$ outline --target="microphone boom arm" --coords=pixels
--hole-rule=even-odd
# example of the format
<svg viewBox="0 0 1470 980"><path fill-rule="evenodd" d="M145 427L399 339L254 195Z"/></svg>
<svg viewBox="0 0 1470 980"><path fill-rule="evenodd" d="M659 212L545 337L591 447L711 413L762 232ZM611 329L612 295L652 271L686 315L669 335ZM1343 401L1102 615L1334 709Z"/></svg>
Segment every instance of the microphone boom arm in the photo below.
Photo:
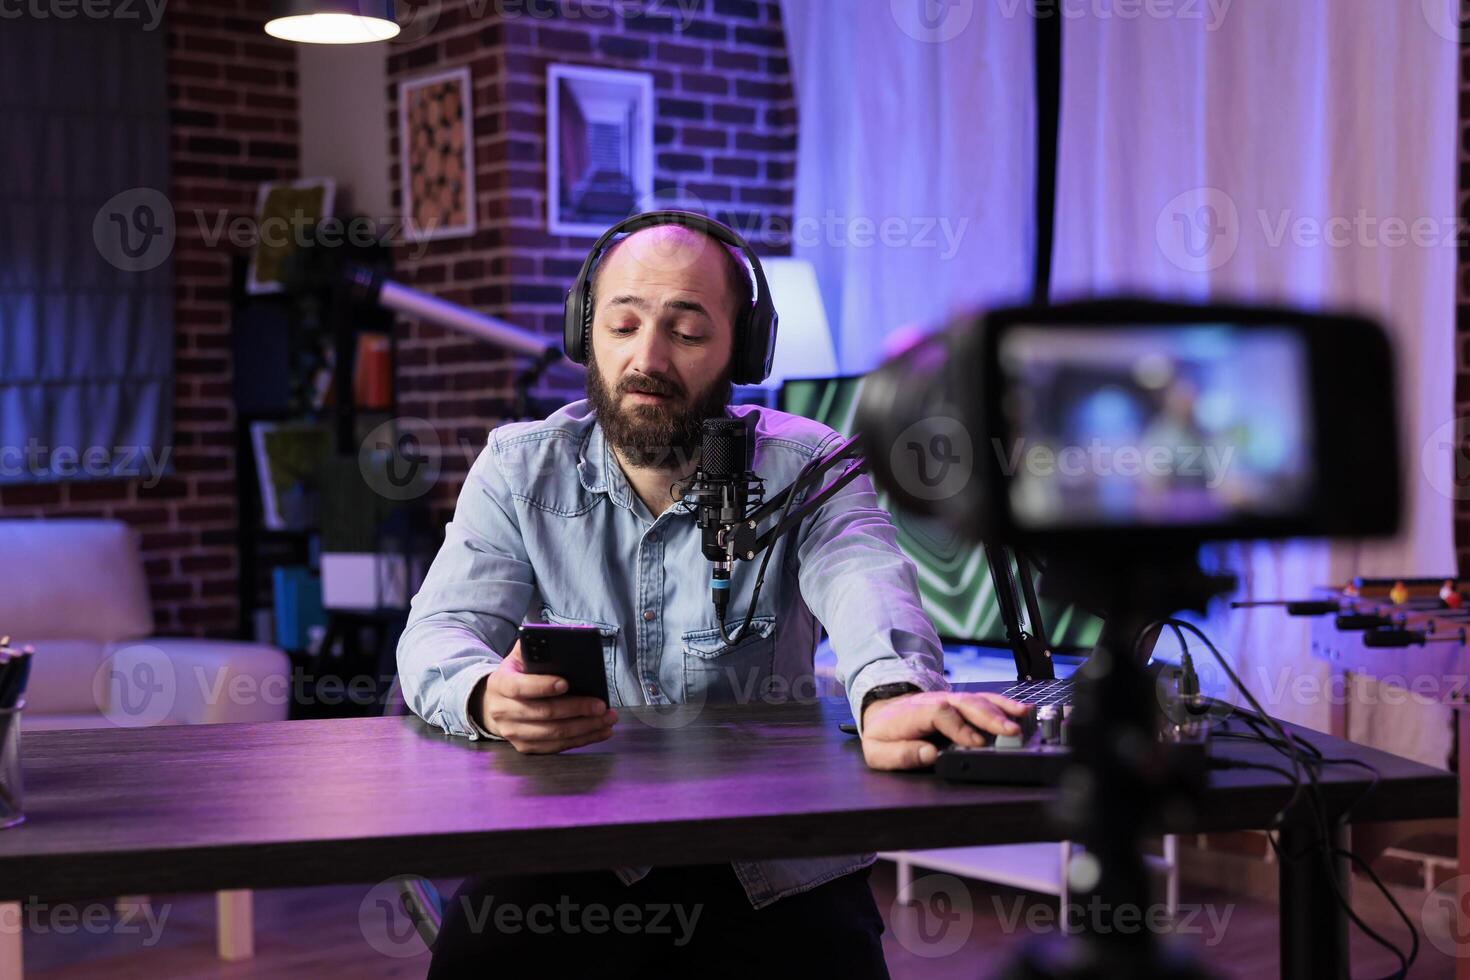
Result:
<svg viewBox="0 0 1470 980"><path fill-rule="evenodd" d="M730 559L750 560L788 533L866 470L867 463L860 450L861 433L845 440L825 456L809 464L791 484L777 492L721 535L720 542ZM1016 550L995 546L986 548L996 597L1007 629L1007 639L1017 663L1018 679L1048 679L1054 677L1050 647L1032 582L1028 558ZM843 461L849 464L837 477L797 507L787 507L789 497L820 481ZM764 533L758 532L761 524L777 513L783 516ZM1020 614L1024 610L1032 630L1028 631L1021 627Z"/></svg>
<svg viewBox="0 0 1470 980"><path fill-rule="evenodd" d="M762 550L771 546L782 535L788 532L861 474L867 466L859 447L861 435L853 435L825 456L808 466L793 483L774 494L733 529L734 556L749 560ZM834 480L799 506L790 508L783 519L763 534L757 532L761 523L781 511L786 497L816 483L838 464L845 461L851 461L848 467Z"/></svg>

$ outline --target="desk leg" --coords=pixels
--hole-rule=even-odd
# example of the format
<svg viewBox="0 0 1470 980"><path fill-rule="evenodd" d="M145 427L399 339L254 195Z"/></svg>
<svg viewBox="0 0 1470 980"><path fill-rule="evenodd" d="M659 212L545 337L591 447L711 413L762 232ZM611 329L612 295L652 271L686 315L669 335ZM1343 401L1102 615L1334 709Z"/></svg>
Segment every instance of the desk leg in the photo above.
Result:
<svg viewBox="0 0 1470 980"><path fill-rule="evenodd" d="M1457 877L1470 873L1470 710L1456 710L1454 714L1457 725L1457 774L1459 781L1459 805L1457 821ZM1458 887L1455 904L1456 926L1456 936L1464 936L1470 925L1466 920L1465 887L1462 882ZM1455 980L1470 980L1470 958L1459 956L1456 960Z"/></svg>
<svg viewBox="0 0 1470 980"><path fill-rule="evenodd" d="M1337 898L1333 885L1334 879L1343 896L1351 899L1349 873L1345 859L1333 858L1328 862L1321 853L1319 832L1308 821L1300 816L1288 819L1280 832L1279 911L1280 975L1298 980L1346 980L1349 976L1348 919ZM1346 846L1345 828L1337 828L1332 844Z"/></svg>
<svg viewBox="0 0 1470 980"><path fill-rule="evenodd" d="M250 959L254 956L253 933L253 898L251 890L225 890L216 893L217 905L217 952L220 959L228 961Z"/></svg>
<svg viewBox="0 0 1470 980"><path fill-rule="evenodd" d="M1333 668L1329 670L1328 694L1329 722L1328 731L1334 738L1348 739L1348 702L1351 690L1352 676L1349 672Z"/></svg>
<svg viewBox="0 0 1470 980"><path fill-rule="evenodd" d="M0 977L17 980L22 980L23 972L22 945L23 929L23 917L21 904L17 902L0 903Z"/></svg>

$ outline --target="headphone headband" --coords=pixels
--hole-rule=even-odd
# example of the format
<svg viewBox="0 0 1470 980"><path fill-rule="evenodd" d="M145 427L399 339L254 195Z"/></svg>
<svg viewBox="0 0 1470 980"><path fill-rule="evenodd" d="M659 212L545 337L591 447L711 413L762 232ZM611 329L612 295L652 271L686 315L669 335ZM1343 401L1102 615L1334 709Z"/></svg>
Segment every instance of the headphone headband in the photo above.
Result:
<svg viewBox="0 0 1470 980"><path fill-rule="evenodd" d="M616 223L597 239L568 292L564 310L564 353L572 361L585 364L590 353L592 313L591 280L594 269L615 237L662 225L678 225L690 228L740 251L750 264L756 295L750 308L739 312L734 323L735 334L732 361L732 381L739 384L758 384L769 375L778 320L765 275L758 257L741 235L732 228L708 216L681 210L658 210L635 215Z"/></svg>

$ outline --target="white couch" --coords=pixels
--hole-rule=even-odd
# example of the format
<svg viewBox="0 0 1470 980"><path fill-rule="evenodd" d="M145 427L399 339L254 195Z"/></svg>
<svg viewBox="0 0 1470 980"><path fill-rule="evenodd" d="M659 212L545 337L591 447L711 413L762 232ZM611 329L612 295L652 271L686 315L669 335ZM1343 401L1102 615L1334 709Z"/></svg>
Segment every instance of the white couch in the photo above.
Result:
<svg viewBox="0 0 1470 980"><path fill-rule="evenodd" d="M153 637L153 616L136 532L117 520L0 520L0 551L8 571L0 588L0 634L9 634L14 645L32 644L35 648L23 722L26 730L285 720L288 710L290 659L276 647L251 642Z"/></svg>
<svg viewBox="0 0 1470 980"><path fill-rule="evenodd" d="M290 663L285 653L269 645L236 641L154 637L150 598L136 532L119 521L58 519L54 520L0 520L0 550L6 572L0 580L0 634L9 635L14 646L35 646L22 723L23 731L285 720L289 711ZM244 959L254 954L250 891L218 892L218 952L224 959ZM19 976L19 934L0 929L0 976ZM119 900L122 906L147 899L136 896Z"/></svg>

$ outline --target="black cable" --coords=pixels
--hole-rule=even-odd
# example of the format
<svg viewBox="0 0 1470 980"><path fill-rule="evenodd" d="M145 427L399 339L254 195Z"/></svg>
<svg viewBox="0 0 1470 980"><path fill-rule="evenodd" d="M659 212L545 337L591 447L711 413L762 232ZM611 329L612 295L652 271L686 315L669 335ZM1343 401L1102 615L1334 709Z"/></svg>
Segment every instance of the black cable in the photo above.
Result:
<svg viewBox="0 0 1470 980"><path fill-rule="evenodd" d="M1378 890L1389 899L1391 906L1409 931L1411 938L1411 948L1406 961L1402 968L1405 974L1408 968L1416 960L1419 949L1419 937L1403 908L1390 896L1386 887L1374 869L1353 852L1342 848L1335 848L1334 852L1346 857L1352 864L1356 865L1367 874ZM1394 952L1398 953L1395 946Z"/></svg>
<svg viewBox="0 0 1470 980"><path fill-rule="evenodd" d="M1400 971L1390 976L1403 976L1417 955L1418 937L1402 908L1394 903L1395 910L1411 933L1411 951L1407 959L1398 948L1365 923L1350 907L1346 907L1347 914L1365 935L1395 955L1400 964ZM1219 770L1232 769L1248 769L1269 771L1294 780L1292 774L1284 768L1272 764L1243 760L1220 760L1211 760L1210 768ZM1332 848L1327 857L1330 869L1331 853L1345 855L1354 863L1365 868L1380 890L1387 894L1376 874L1356 855L1341 848ZM1284 855L1275 838L1267 837L1279 860L1287 860L1291 855ZM1254 740L1254 736L1243 733L1227 733L1242 738ZM1371 768L1357 760L1329 760L1336 762L1354 763ZM1284 810L1273 819L1279 822ZM1376 777L1372 786L1377 785Z"/></svg>
<svg viewBox="0 0 1470 980"><path fill-rule="evenodd" d="M1281 735L1280 744L1289 745L1290 739L1286 732L1270 718L1206 636L1194 626L1184 621L1170 618L1156 621L1147 625L1135 640L1134 648L1135 656L1150 632L1168 626L1174 630L1182 645L1184 641L1181 626L1187 627L1205 643L1235 686L1252 705L1260 718L1268 719ZM1287 815L1299 800L1303 783L1302 775L1304 767L1296 752L1287 753L1293 769L1289 775L1292 786L1292 792L1286 803L1272 818L1271 825L1276 828L1283 824Z"/></svg>
<svg viewBox="0 0 1470 980"><path fill-rule="evenodd" d="M1260 723L1253 716L1242 712L1238 715L1239 719L1251 727L1251 732L1234 732L1226 730L1214 732L1216 738L1234 738L1259 741L1268 745L1279 752L1287 752L1286 743L1261 730ZM1299 748L1311 753L1315 758L1311 761L1315 764L1323 760L1321 750L1308 741L1292 733L1294 744ZM1342 759L1338 761L1348 764L1368 765L1357 760ZM1220 724L1227 726L1232 719L1227 717L1220 720Z"/></svg>
<svg viewBox="0 0 1470 980"><path fill-rule="evenodd" d="M1324 758L1320 759L1323 764L1347 765L1359 767L1369 772L1371 779L1369 787L1355 800L1342 811L1342 818L1346 820L1351 811L1370 796L1377 788L1381 781L1381 775L1377 769L1370 764L1360 760L1348 758Z"/></svg>
<svg viewBox="0 0 1470 980"><path fill-rule="evenodd" d="M1247 760L1209 759L1209 768L1222 770L1227 769L1256 769L1274 772L1283 776L1289 780L1294 778L1290 771L1275 765Z"/></svg>
<svg viewBox="0 0 1470 980"><path fill-rule="evenodd" d="M727 648L732 647L745 638L752 622L758 599L765 577L770 559L781 536L777 535L771 539L766 548L758 571L747 613L738 636L733 638L728 634L723 616L720 620L719 627L721 637ZM779 528L785 521L802 481L815 465L820 461L820 457L813 457L802 469L789 488L775 526Z"/></svg>
<svg viewBox="0 0 1470 980"><path fill-rule="evenodd" d="M1262 768L1280 772L1287 777L1291 784L1291 795L1272 817L1268 826L1272 829L1277 829L1284 824L1287 816L1297 804L1302 790L1303 783L1299 772L1289 771L1265 764L1231 760L1211 760L1222 764L1215 768ZM1244 739L1265 741L1259 735L1242 733L1222 733L1213 737L1234 737Z"/></svg>
<svg viewBox="0 0 1470 980"><path fill-rule="evenodd" d="M1251 705L1258 717L1241 716L1254 730L1260 721L1276 733L1278 739L1270 740L1257 730L1263 742L1289 758L1293 765L1293 773L1306 772L1309 785L1309 802L1322 842L1297 855L1284 855L1277 841L1268 835L1268 840L1279 859L1302 860L1315 851L1324 864L1327 879L1341 908L1363 934L1393 954L1399 963L1399 970L1389 977L1403 978L1416 959L1419 949L1418 936L1402 907L1376 874L1368 869L1370 879L1408 928L1411 938L1410 950L1407 955L1393 943L1366 924L1352 907L1350 899L1343 893L1332 865L1334 854L1345 854L1351 863L1367 868L1366 863L1351 852L1332 844L1332 823L1343 824L1352 809L1359 805L1378 785L1381 776L1373 766L1360 760L1328 759L1314 746L1292 733L1287 733L1277 721L1266 713L1207 636L1195 625L1182 620L1168 620L1169 624L1189 630L1205 644L1240 693ZM1374 775L1368 789L1355 800L1334 820L1329 820L1317 769L1326 764L1352 764L1368 770ZM1303 756L1301 745L1307 745L1317 756L1309 761Z"/></svg>
<svg viewBox="0 0 1470 980"><path fill-rule="evenodd" d="M1331 863L1334 854L1346 855L1355 863L1363 865L1361 859L1351 852L1342 848L1325 846L1313 849L1319 851L1318 855L1326 864L1326 870L1338 902L1349 918L1365 936L1391 953L1399 962L1398 970L1378 980L1403 980L1418 953L1418 937L1402 908L1388 891L1376 874L1371 875L1374 884L1388 900L1409 929L1411 936L1410 952L1407 956L1395 944L1368 925L1356 912L1338 887ZM1267 838L1279 860L1298 859L1284 854L1277 841Z"/></svg>

